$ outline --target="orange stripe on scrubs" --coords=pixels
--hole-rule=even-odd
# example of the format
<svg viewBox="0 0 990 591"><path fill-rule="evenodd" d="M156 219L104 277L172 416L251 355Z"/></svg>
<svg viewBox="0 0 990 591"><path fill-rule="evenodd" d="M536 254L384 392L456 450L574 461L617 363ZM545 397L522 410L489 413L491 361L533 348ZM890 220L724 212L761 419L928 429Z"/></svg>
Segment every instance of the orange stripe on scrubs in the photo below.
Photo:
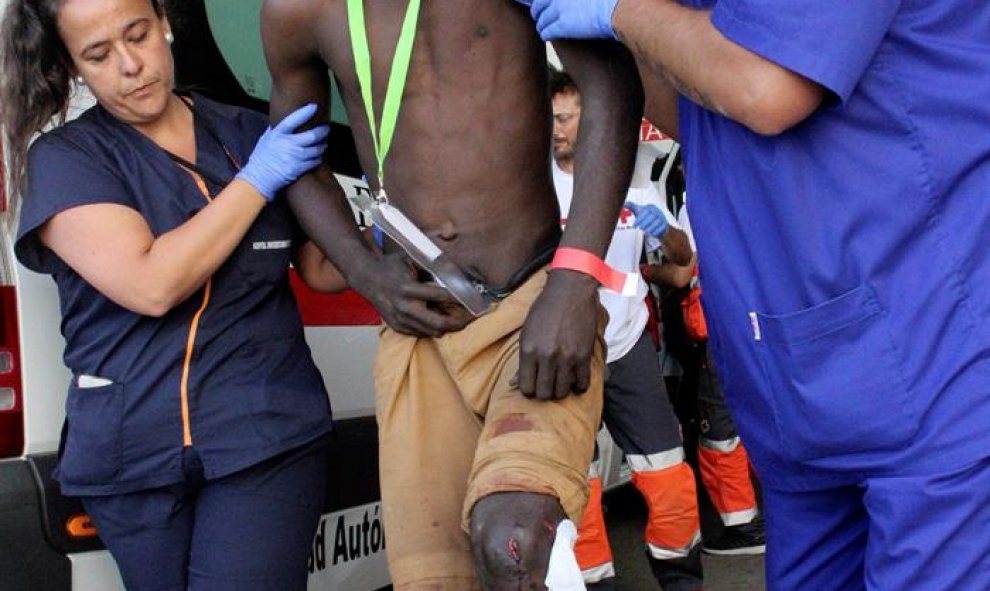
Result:
<svg viewBox="0 0 990 591"><path fill-rule="evenodd" d="M205 283L202 303L191 321L184 358L180 388L180 394L184 447L192 446L191 424L189 415L188 384L192 356L199 324L202 315L209 303L212 284L212 277ZM213 202L205 182L196 172L190 171L199 189L208 202Z"/></svg>

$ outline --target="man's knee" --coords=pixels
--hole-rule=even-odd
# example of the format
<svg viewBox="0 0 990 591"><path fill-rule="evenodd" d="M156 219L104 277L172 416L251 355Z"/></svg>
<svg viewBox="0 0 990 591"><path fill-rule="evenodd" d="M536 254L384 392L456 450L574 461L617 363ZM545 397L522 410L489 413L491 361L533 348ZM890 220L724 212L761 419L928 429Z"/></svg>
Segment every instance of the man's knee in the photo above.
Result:
<svg viewBox="0 0 990 591"><path fill-rule="evenodd" d="M565 517L557 498L534 493L512 492L489 495L478 501L473 509L470 522L472 546L477 573L484 589L489 590L541 589L545 578L550 554L554 542L557 524Z"/></svg>

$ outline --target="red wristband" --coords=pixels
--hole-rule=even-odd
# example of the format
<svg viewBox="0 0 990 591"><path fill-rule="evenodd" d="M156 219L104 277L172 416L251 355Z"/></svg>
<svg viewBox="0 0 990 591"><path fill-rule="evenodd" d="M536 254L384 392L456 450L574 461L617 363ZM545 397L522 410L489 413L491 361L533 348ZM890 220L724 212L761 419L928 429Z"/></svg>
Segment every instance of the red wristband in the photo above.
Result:
<svg viewBox="0 0 990 591"><path fill-rule="evenodd" d="M626 296L635 296L638 292L641 279L638 273L626 273L615 269L607 264L604 260L589 252L574 248L562 247L557 249L554 257L550 265L551 269L564 269L580 272L592 276L605 288Z"/></svg>

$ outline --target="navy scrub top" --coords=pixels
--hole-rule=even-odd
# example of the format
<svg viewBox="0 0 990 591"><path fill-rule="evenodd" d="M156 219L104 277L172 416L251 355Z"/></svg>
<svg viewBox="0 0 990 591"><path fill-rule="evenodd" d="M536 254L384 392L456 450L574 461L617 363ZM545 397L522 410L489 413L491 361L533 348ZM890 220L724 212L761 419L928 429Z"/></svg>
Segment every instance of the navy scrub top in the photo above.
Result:
<svg viewBox="0 0 990 591"><path fill-rule="evenodd" d="M15 253L26 267L52 275L58 287L66 346L64 360L73 375L67 398L67 426L56 476L67 495L116 494L166 485L181 481L184 438L181 386L191 331L195 325L187 379L188 430L209 479L227 475L317 438L332 429L327 393L304 338L302 324L288 280L290 256L300 234L285 201L278 199L265 207L239 246L211 278L208 297L203 288L160 318L144 316L120 307L93 288L39 241L36 230L55 214L78 205L113 202L139 211L157 237L183 224L208 203L190 174L144 136L97 105L74 121L41 136L30 149L27 192L22 208ZM219 179L232 179L238 164L246 162L268 121L262 114L221 104L194 95L198 167ZM211 185L211 195L223 188Z"/></svg>
<svg viewBox="0 0 990 591"><path fill-rule="evenodd" d="M685 4L712 9L711 22L726 38L825 87L830 98L806 120L777 136L765 137L682 98L680 130L684 144L691 219L697 240L707 316L727 395L741 434L767 485L784 489L803 489L854 482L869 474L897 474L959 468L990 454L990 196L990 2L979 0L904 2L900 0L684 0Z"/></svg>

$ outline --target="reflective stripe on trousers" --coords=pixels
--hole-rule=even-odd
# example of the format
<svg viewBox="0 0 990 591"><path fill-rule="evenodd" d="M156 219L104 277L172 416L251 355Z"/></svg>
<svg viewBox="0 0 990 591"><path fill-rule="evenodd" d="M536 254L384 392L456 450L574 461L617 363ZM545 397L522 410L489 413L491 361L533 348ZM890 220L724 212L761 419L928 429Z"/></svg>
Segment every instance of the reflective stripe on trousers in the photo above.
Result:
<svg viewBox="0 0 990 591"><path fill-rule="evenodd" d="M724 525L732 526L750 523L757 515L757 506L754 488L750 476L748 456L738 437L722 441L715 441L702 438L698 451L698 458L702 481Z"/></svg>

